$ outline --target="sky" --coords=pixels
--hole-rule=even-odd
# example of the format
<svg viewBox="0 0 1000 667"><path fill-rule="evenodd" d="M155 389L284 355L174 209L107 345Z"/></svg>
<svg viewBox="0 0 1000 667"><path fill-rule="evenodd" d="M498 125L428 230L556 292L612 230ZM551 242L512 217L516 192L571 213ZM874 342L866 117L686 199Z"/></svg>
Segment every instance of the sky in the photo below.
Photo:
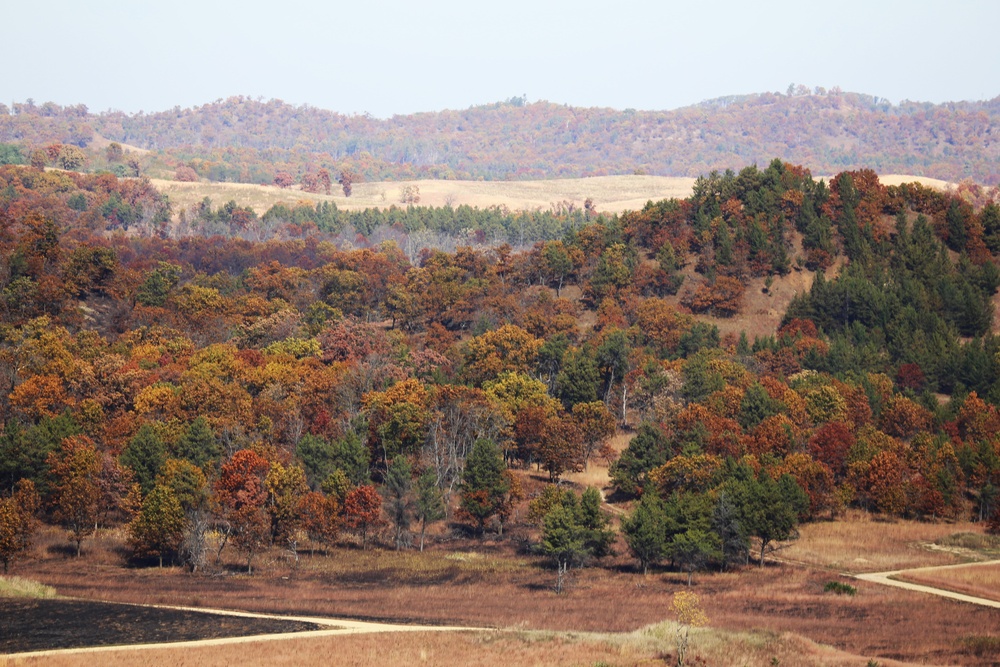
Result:
<svg viewBox="0 0 1000 667"><path fill-rule="evenodd" d="M442 0L285 0L277 2L66 0L0 1L6 29L2 43L7 65L0 74L0 102L84 103L93 111L151 112L203 104L236 95L277 99L345 113L366 113L383 118L396 114L466 108L519 96L575 106L667 110L726 95L785 91L791 83L871 94L897 103L903 100L934 102L991 99L1000 95L1000 3L995 0L884 0L774 1L505 0L501 2Z"/></svg>

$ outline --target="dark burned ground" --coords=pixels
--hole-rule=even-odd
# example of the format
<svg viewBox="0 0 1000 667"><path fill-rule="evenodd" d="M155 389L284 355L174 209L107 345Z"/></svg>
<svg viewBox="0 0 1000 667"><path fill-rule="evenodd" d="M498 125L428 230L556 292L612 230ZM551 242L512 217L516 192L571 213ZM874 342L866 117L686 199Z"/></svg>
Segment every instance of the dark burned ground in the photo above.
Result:
<svg viewBox="0 0 1000 667"><path fill-rule="evenodd" d="M52 649L183 641L302 631L321 629L317 625L301 622L259 618L249 618L119 604L77 600L41 599L0 599L0 654Z"/></svg>

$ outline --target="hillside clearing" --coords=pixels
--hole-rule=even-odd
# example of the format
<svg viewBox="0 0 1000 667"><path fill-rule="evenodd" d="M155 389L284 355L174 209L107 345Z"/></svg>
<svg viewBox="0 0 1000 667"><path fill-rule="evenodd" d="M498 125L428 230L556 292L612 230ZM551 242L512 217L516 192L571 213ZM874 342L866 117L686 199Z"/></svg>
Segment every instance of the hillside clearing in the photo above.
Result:
<svg viewBox="0 0 1000 667"><path fill-rule="evenodd" d="M351 198L344 197L336 183L332 195L302 192L297 186L289 188L241 183L184 182L152 178L153 186L170 197L175 213L183 209L189 209L207 197L217 206L232 200L261 214L277 203L293 205L303 201L314 205L318 202L331 201L344 210L401 206L401 192L408 186L418 186L421 206L469 205L475 207L505 206L512 210L548 209L552 206L567 202L581 209L586 199L591 198L598 212L614 213L641 209L648 201L689 197L696 179L685 177L624 175L586 178L525 181L485 181L429 180L355 183ZM915 176L888 175L881 178L886 185L916 181L942 190L948 182Z"/></svg>

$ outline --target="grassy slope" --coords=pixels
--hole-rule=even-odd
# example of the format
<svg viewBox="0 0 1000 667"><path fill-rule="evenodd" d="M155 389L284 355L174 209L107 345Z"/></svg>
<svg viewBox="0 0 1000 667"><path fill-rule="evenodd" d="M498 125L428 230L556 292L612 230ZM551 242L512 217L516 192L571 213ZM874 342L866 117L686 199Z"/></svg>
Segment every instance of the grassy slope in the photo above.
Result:
<svg viewBox="0 0 1000 667"><path fill-rule="evenodd" d="M69 564L62 530L44 527L28 560L16 566L26 576L53 586L63 595L134 602L222 607L284 613L344 616L497 627L503 633L303 639L263 645L185 649L184 664L232 664L251 655L247 664L329 664L330 654L350 656L349 664L593 665L601 661L615 665L659 664L675 650L669 605L673 592L687 589L685 575L656 569L647 578L637 573L622 544L603 567L572 571L568 590L560 596L550 590L555 575L546 562L518 551L513 542L467 540L445 531L426 552L360 549L349 542L327 556L302 554L297 567L277 548L260 555L254 577L242 574L238 554L228 548L216 576L193 576L176 567L126 568L120 559L121 529L105 531L86 543L84 558ZM961 561L956 554L926 549L927 543L976 529L968 524L876 523L864 514L850 513L840 522L805 525L801 539L763 570L753 565L740 572L697 573L693 588L702 598L711 625L693 638L694 653L707 665L786 665L863 665L874 656L880 664L991 665L990 657L969 653L967 638L994 635L999 612L873 584L859 583L856 597L824 593L825 582L842 579L841 571ZM148 653L126 652L102 664L179 664L181 656L167 647ZM81 659L45 659L44 664L89 665Z"/></svg>
<svg viewBox="0 0 1000 667"><path fill-rule="evenodd" d="M274 186L228 183L190 183L153 179L154 185L171 198L176 210L189 207L208 196L216 206L231 199L243 206L249 205L260 214L276 203L332 201L341 209L400 206L400 193L404 187L414 185L420 188L420 206L469 205L482 208L494 205L505 205L512 210L548 208L554 203L569 201L581 208L588 197L593 198L599 211L616 212L641 208L647 201L689 195L695 179L651 176L614 176L592 178L537 181L468 181L432 180L362 183L355 184L351 198L344 197L336 183L333 195L304 193L296 188L283 189Z"/></svg>
<svg viewBox="0 0 1000 667"><path fill-rule="evenodd" d="M431 180L363 183L355 184L353 195L346 199L337 187L332 195L306 193L297 189L234 183L187 183L153 178L154 185L170 197L176 211L190 207L208 196L216 206L231 200L242 206L250 206L260 215L276 203L332 201L341 209L400 206L400 192L410 184L420 188L420 205L437 206L465 204L482 208L494 205L504 205L513 210L547 209L554 203L568 201L581 208L588 197L593 199L598 210L611 213L640 209L647 201L669 198L684 198L690 195L695 179L691 178L631 175L536 181L477 181ZM948 184L944 181L910 176L888 175L881 178L887 184L915 181L942 188Z"/></svg>

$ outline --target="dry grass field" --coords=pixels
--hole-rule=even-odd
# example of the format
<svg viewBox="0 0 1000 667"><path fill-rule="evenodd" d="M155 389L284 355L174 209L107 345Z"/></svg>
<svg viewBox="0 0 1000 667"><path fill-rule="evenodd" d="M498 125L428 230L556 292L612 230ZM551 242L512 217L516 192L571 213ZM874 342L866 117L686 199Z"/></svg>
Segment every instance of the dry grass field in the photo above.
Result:
<svg viewBox="0 0 1000 667"><path fill-rule="evenodd" d="M691 194L695 178L625 175L575 179L559 179L536 181L479 181L433 180L357 183L350 198L345 197L335 183L333 195L306 193L295 187L284 189L271 185L197 182L192 183L152 178L153 184L174 202L174 210L189 209L208 196L216 207L232 199L242 206L250 206L260 215L276 203L294 204L300 201L310 202L333 201L340 209L351 210L376 207L401 206L401 192L406 186L418 186L420 191L420 206L468 205L483 208L501 204L512 210L548 209L552 204L567 201L581 208L587 198L593 199L597 210L610 213L641 209L647 201L669 198L685 198ZM917 181L932 187L945 188L948 182L914 176L888 175L880 178L886 185Z"/></svg>
<svg viewBox="0 0 1000 667"><path fill-rule="evenodd" d="M165 647L149 650L124 650L99 654L100 664L109 667L157 667L164 664L206 667L252 664L282 667L338 664L353 667L384 667L388 665L445 665L457 667L510 667L514 665L576 666L583 665L630 666L673 664L675 625L665 622L630 633L613 634L522 631L356 635L320 638L291 638L285 641L178 648ZM692 636L692 647L688 657L690 665L738 665L742 667L764 667L777 664L804 667L853 667L859 664L859 657L793 635L770 633L743 633L697 629ZM17 660L18 666L85 667L95 664L95 655L79 654ZM882 667L907 664L893 661L879 661Z"/></svg>
<svg viewBox="0 0 1000 667"><path fill-rule="evenodd" d="M242 206L250 206L260 215L276 203L332 201L341 209L350 210L378 207L401 206L401 191L408 186L419 187L421 206L468 205L481 208L502 204L512 210L548 209L552 204L568 201L581 209L586 198L592 198L598 211L618 213L628 209L639 209L649 200L689 196L695 179L651 176L611 176L579 179L565 179L538 181L476 181L430 180L362 183L355 184L351 198L344 197L336 183L333 195L305 193L296 187L284 189L275 186L229 183L190 183L156 179L151 180L157 189L169 196L176 210L189 208L208 196L216 206L231 200Z"/></svg>
<svg viewBox="0 0 1000 667"><path fill-rule="evenodd" d="M909 572L893 577L900 580L934 587L983 598L1000 601L1000 564L975 564L964 567L922 572Z"/></svg>
<svg viewBox="0 0 1000 667"><path fill-rule="evenodd" d="M302 553L296 566L287 553L276 550L261 556L252 578L241 572L236 552L226 551L221 567L193 576L178 568L128 568L121 562L121 531L102 531L98 539L86 542L81 560L69 556L62 531L47 529L40 535L30 560L18 565L15 574L55 587L61 595L118 601L236 609L275 613L498 628L504 634L354 637L291 640L254 648L255 664L320 664L332 654L352 656L350 664L575 664L654 665L673 650L669 606L673 593L686 587L686 575L658 569L643 578L620 543L617 555L598 566L570 572L569 588L562 596L553 593L554 573L548 563L522 548L531 535L518 527L503 541L462 538L458 532L444 532L426 552L360 549L348 542L325 555ZM694 589L702 598L710 621L695 643L700 665L864 665L869 658L882 664L995 665L990 642L1000 642L1000 611L860 581L856 597L824 592L825 583L841 579L840 569L879 569L956 562L960 556L922 546L970 528L964 524L878 523L853 514L841 522L804 525L800 542L778 554L787 560L733 572L695 574ZM177 658L121 654L101 664L229 664L248 659L231 647L192 650ZM651 627L663 637L654 641L643 638L642 629ZM44 664L85 664L70 659Z"/></svg>
<svg viewBox="0 0 1000 667"><path fill-rule="evenodd" d="M935 544L935 542L948 542L947 537L956 533L981 532L981 525L961 522L951 523L936 523L899 520L884 521L860 511L852 511L842 520L811 523L800 527L800 539L779 554L781 558L815 567L848 573L875 572L942 565L950 565L968 561L974 557L969 550L959 546Z"/></svg>

